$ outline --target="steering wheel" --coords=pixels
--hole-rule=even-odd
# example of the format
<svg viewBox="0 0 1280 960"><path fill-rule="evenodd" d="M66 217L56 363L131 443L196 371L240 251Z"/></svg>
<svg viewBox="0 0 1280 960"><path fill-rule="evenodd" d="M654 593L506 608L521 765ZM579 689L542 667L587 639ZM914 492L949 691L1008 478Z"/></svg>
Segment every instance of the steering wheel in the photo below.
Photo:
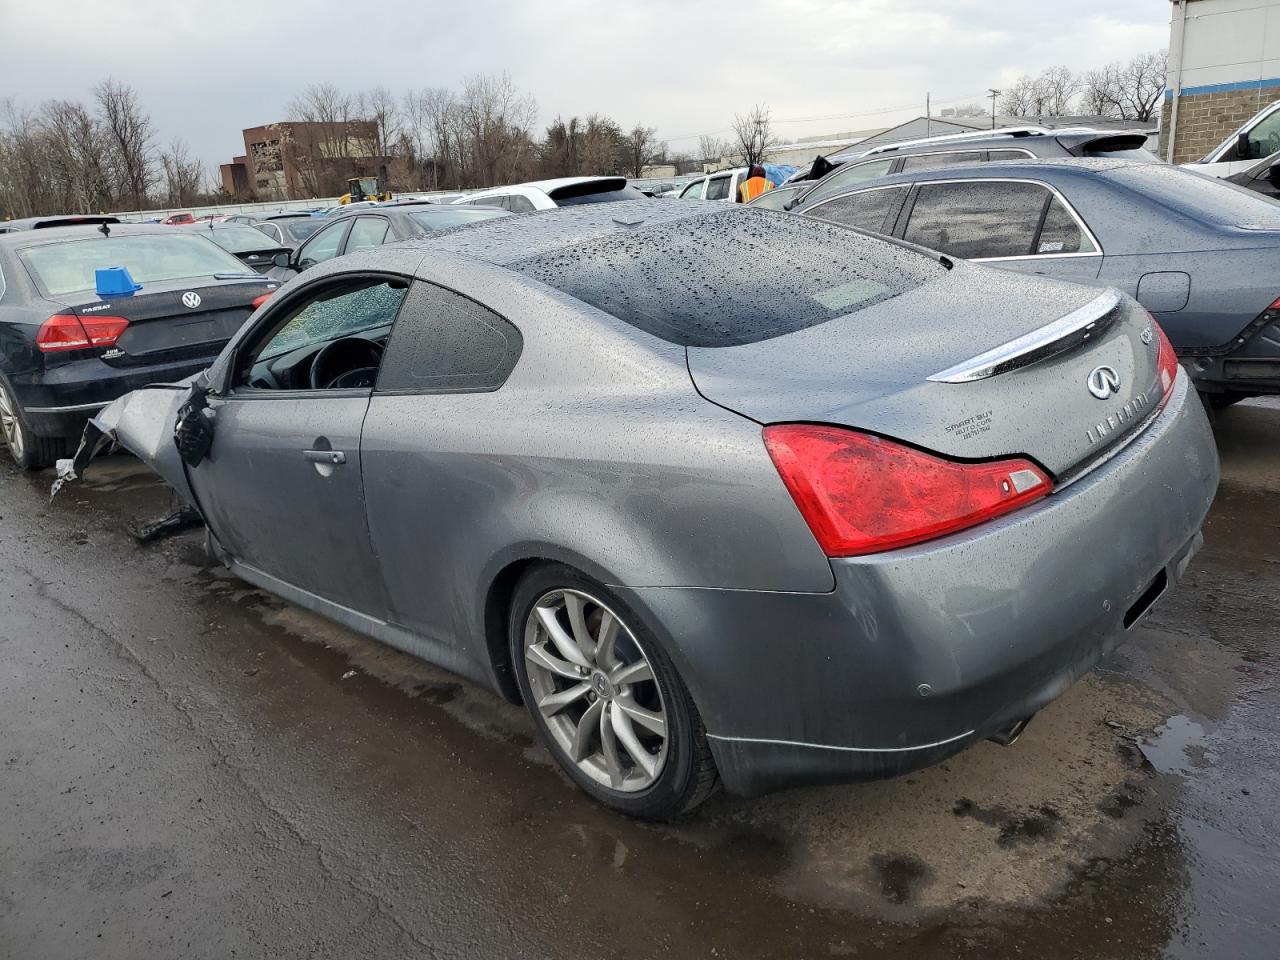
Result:
<svg viewBox="0 0 1280 960"><path fill-rule="evenodd" d="M383 350L381 344L359 337L344 337L329 342L314 356L309 373L309 381L311 389L328 389L370 387L374 385Z"/></svg>

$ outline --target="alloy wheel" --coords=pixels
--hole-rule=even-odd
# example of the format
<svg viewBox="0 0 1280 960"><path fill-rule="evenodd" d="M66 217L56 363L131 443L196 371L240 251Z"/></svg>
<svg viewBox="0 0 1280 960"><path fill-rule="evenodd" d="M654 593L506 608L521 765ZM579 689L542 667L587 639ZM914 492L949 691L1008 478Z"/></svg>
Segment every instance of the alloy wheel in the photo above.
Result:
<svg viewBox="0 0 1280 960"><path fill-rule="evenodd" d="M667 756L667 715L663 697L648 657L625 622L597 598L579 590L559 589L545 593L531 609L524 629L524 654L534 703L557 749L584 774L605 787L622 792L636 792L652 786L660 776Z"/></svg>
<svg viewBox="0 0 1280 960"><path fill-rule="evenodd" d="M8 390L4 385L0 383L0 429L14 459L20 461L24 454L24 444L21 425L18 419L18 411Z"/></svg>

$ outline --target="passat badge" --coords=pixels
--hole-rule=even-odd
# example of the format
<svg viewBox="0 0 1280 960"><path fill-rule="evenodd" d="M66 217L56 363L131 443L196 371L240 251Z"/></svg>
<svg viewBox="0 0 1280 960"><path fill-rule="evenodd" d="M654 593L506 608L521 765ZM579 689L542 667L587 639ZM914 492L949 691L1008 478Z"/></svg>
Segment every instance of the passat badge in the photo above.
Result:
<svg viewBox="0 0 1280 960"><path fill-rule="evenodd" d="M201 305L201 298L195 291L188 291L182 295L182 303L187 307L193 309Z"/></svg>
<svg viewBox="0 0 1280 960"><path fill-rule="evenodd" d="M1091 371L1087 379L1087 387L1090 393L1097 398L1105 400L1110 397L1118 391L1121 383L1119 375L1112 367L1104 365L1095 368Z"/></svg>

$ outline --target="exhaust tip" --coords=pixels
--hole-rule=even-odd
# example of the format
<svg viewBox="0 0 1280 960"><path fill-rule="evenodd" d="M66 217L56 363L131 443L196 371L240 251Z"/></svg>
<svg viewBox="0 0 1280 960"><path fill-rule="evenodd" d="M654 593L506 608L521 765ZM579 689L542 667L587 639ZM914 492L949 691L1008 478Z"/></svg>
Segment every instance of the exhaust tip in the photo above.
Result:
<svg viewBox="0 0 1280 960"><path fill-rule="evenodd" d="M989 736L987 740L1002 746L1011 746L1016 742L1032 719L1033 715L1018 720L1006 728Z"/></svg>

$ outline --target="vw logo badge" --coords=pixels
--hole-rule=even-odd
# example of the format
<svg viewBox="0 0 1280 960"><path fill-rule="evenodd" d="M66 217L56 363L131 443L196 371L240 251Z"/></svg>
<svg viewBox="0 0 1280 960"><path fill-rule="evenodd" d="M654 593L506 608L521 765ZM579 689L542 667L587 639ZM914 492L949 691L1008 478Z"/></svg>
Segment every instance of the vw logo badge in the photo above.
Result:
<svg viewBox="0 0 1280 960"><path fill-rule="evenodd" d="M1107 399L1118 391L1121 382L1118 374L1112 367L1104 365L1095 368L1091 371L1087 379L1087 386L1090 393L1098 399Z"/></svg>
<svg viewBox="0 0 1280 960"><path fill-rule="evenodd" d="M195 291L188 291L182 295L182 303L187 307L193 309L197 307L201 304L201 298Z"/></svg>

